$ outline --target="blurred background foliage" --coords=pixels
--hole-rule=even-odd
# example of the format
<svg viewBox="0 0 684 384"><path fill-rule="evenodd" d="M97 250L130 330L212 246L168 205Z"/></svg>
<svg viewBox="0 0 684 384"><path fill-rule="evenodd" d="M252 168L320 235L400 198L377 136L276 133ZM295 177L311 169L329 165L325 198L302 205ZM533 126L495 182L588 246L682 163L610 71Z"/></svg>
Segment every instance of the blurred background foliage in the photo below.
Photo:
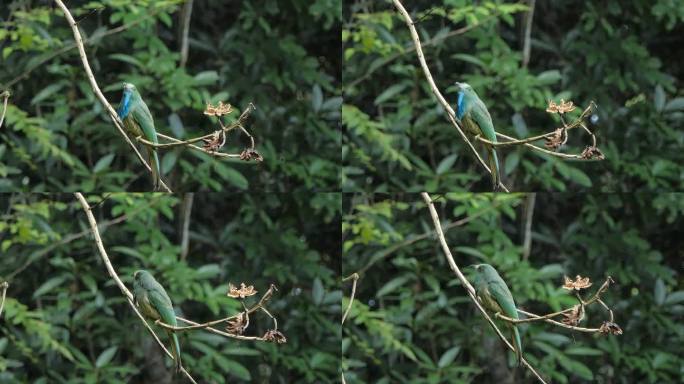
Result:
<svg viewBox="0 0 684 384"><path fill-rule="evenodd" d="M681 190L682 184L684 97L681 81L684 69L680 58L684 55L684 3L666 0L625 2L613 0L599 2L573 1L554 2L512 1L421 0L403 3L417 25L426 59L436 83L449 102L456 104L454 81L469 82L487 105L498 132L521 138L552 131L561 123L545 111L548 100L573 100L578 107L586 108L593 99L598 105L595 131L606 160L599 162L569 162L517 146L499 150L504 182L514 191L565 190L633 191L638 190ZM346 2L343 11L344 88L343 123L343 189L350 191L428 191L489 190L489 178L480 168L432 95L416 56L408 28L390 1L374 2L360 0ZM525 18L532 3L536 3L531 28L531 53L526 64L523 55ZM563 152L580 153L590 142L589 137L575 130Z"/></svg>
<svg viewBox="0 0 684 384"><path fill-rule="evenodd" d="M121 98L122 81L135 83L152 111L158 131L182 140L210 133L219 126L216 121L202 113L208 102L228 101L237 109L231 116L234 120L252 101L257 108L246 123L266 161L262 163L220 160L190 149L163 150L160 157L164 178L174 191L251 190L288 191L299 188L335 190L338 184L341 137L339 132L341 59L339 44L341 0L271 0L230 3L214 0L194 0L191 16L187 65L181 67L180 40L184 0L100 0L96 1L71 1L67 3L87 42L86 52L95 77L110 103L116 106ZM12 93L0 141L0 191L150 191L149 176L114 127L90 87L76 49L73 34L60 9L51 1L13 0L0 4L0 90L9 89ZM233 131L224 150L238 154L250 141Z"/></svg>
<svg viewBox="0 0 684 384"><path fill-rule="evenodd" d="M139 268L149 269L170 295L178 315L200 322L223 318L243 309L237 300L226 297L228 282L253 284L260 294L246 301L249 306L274 283L278 289L266 307L278 319L278 328L287 336L287 344L243 341L225 338L203 331L183 332L180 337L184 365L198 382L224 383L245 382L272 383L301 382L331 382L339 380L340 328L338 322L342 294L339 289L341 197L339 193L246 195L202 194L180 197L162 194L114 194L89 197L110 259L122 280L132 290L132 273ZM167 359L132 310L108 273L96 249L83 210L72 195L15 194L0 197L0 248L0 280L10 284L0 322L0 383L39 383L188 382L183 376L172 380L171 360ZM261 336L274 325L265 314L253 314L246 334ZM187 251L182 248L183 221L191 200ZM164 343L169 341L162 329L152 325Z"/></svg>
<svg viewBox="0 0 684 384"><path fill-rule="evenodd" d="M618 194L592 195L565 194L457 194L433 195L448 243L460 268L479 263L492 263L508 284L519 307L540 315L576 305L576 299L561 288L564 276L586 275L594 283L585 296L592 295L609 274L616 282L602 297L613 310L623 335L615 336L581 333L537 322L520 326L525 357L551 383L651 383L680 382L684 368L684 315L683 242L680 229L684 223L684 194ZM471 302L454 273L450 269L434 235L429 211L418 194L381 196L358 194L343 198L343 275L361 272L350 316L343 328L343 365L348 383L492 383L537 382L527 369L515 367L514 355L509 353ZM598 327L609 316L600 306L591 305L581 326ZM343 308L349 304L350 286L344 289ZM532 242L528 252L523 245L527 232ZM530 216L530 231L525 230Z"/></svg>

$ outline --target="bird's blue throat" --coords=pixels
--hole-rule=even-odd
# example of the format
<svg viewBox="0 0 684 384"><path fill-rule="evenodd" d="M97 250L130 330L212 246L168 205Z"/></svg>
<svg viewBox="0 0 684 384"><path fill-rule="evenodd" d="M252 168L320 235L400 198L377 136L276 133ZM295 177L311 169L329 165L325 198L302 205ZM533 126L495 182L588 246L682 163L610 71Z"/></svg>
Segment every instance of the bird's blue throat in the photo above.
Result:
<svg viewBox="0 0 684 384"><path fill-rule="evenodd" d="M465 112L465 109L463 105L464 93L463 91L459 91L458 95L457 104L457 108L456 115L459 120L461 120Z"/></svg>
<svg viewBox="0 0 684 384"><path fill-rule="evenodd" d="M121 107L117 112L117 115L118 113L120 119L125 119L129 113L130 105L131 92L127 91L124 91L123 97L123 101Z"/></svg>

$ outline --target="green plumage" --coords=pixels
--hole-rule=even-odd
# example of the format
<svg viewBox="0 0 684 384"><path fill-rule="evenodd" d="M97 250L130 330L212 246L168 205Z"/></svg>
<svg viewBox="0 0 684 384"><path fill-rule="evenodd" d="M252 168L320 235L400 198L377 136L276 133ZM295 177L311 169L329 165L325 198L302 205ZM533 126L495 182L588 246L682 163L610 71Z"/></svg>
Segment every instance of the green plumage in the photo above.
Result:
<svg viewBox="0 0 684 384"><path fill-rule="evenodd" d="M164 288L160 285L148 271L142 270L134 272L134 296L135 302L143 315L153 320L160 320L169 325L177 326L176 316L170 299ZM181 353L178 339L176 334L171 331L167 331L173 342L171 350L174 357L176 370L179 371L181 366Z"/></svg>
<svg viewBox="0 0 684 384"><path fill-rule="evenodd" d="M477 273L477 278L475 284L477 294L484 307L495 313L499 313L507 317L515 319L519 319L515 303L509 289L504 281L493 267L488 264L480 264L474 266ZM506 322L507 326L512 330L513 336L513 345L515 349L518 362L520 365L522 358L522 347L519 332L516 326L510 322Z"/></svg>
<svg viewBox="0 0 684 384"><path fill-rule="evenodd" d="M124 92L120 103L117 109L117 113L122 120L127 133L134 138L138 137L142 137L151 142L158 144L158 140L151 112L135 86L129 83L124 83ZM152 172L154 189L158 190L160 186L160 168L158 156L156 149L145 145Z"/></svg>
<svg viewBox="0 0 684 384"><path fill-rule="evenodd" d="M497 142L496 133L494 129L491 117L485 105L468 83L455 83L459 89L456 113L457 118L460 120L467 133L474 136L480 135L484 138L495 143ZM486 145L494 190L498 189L500 182L500 172L497 154L493 146Z"/></svg>

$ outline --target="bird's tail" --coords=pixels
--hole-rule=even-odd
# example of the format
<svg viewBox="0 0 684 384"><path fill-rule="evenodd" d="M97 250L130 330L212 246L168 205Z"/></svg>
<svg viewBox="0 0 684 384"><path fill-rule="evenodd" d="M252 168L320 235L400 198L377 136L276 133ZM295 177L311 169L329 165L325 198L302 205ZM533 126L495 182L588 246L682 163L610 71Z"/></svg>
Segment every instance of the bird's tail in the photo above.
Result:
<svg viewBox="0 0 684 384"><path fill-rule="evenodd" d="M181 366L181 355L179 343L176 333L170 331L168 332L172 339L172 342L171 351L174 358L175 368L176 372L180 372Z"/></svg>
<svg viewBox="0 0 684 384"><path fill-rule="evenodd" d="M500 182L500 171L498 159L496 152L494 148L490 146L486 149L488 150L489 163L489 167L491 171L492 182L493 184L493 190L496 191L498 190Z"/></svg>
<svg viewBox="0 0 684 384"><path fill-rule="evenodd" d="M154 191L158 191L160 189L161 183L160 165L158 157L157 151L151 148L148 148L149 159L150 165L152 171L153 185Z"/></svg>
<svg viewBox="0 0 684 384"><path fill-rule="evenodd" d="M519 366L522 365L522 348L521 341L518 329L515 325L512 326L513 334L513 342L516 354L517 361Z"/></svg>

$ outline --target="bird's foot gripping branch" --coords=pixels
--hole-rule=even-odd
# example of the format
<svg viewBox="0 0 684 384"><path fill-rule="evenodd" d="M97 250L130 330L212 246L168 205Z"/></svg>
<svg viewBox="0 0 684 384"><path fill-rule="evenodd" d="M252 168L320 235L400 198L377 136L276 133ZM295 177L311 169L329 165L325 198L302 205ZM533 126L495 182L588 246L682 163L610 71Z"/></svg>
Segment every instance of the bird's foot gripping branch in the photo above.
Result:
<svg viewBox="0 0 684 384"><path fill-rule="evenodd" d="M544 321L562 327L582 332L621 335L623 331L614 320L614 313L602 299L601 295L608 290L610 284L615 282L609 275L604 282L596 292L590 298L586 300L580 295L579 291L589 288L592 284L588 277L582 277L578 275L574 280L567 277L564 280L563 288L575 293L579 303L572 307L564 310L543 315L539 315L518 309L517 311L522 314L528 317L524 319L517 319L505 316L500 313L495 314L497 317L515 324L525 322ZM600 304L609 314L609 319L604 321L599 328L590 328L577 326L585 319L586 307L595 303ZM563 317L560 322L552 318Z"/></svg>
<svg viewBox="0 0 684 384"><path fill-rule="evenodd" d="M206 329L213 333L236 339L258 341L273 342L279 344L286 343L286 336L278 330L278 323L276 318L270 313L266 307L267 303L277 289L275 285L271 284L269 288L261 297L258 302L248 308L245 304L245 299L258 293L253 286L242 283L239 288L229 283L229 287L227 296L240 300L244 310L236 315L200 324L190 320L177 316L176 319L191 325L185 326L174 326L157 320L156 324L173 332L187 331L197 329ZM244 334L250 324L250 315L256 311L260 311L266 314L273 322L273 328L266 331L263 336L245 336ZM225 331L220 331L211 327L220 324L226 324Z"/></svg>

